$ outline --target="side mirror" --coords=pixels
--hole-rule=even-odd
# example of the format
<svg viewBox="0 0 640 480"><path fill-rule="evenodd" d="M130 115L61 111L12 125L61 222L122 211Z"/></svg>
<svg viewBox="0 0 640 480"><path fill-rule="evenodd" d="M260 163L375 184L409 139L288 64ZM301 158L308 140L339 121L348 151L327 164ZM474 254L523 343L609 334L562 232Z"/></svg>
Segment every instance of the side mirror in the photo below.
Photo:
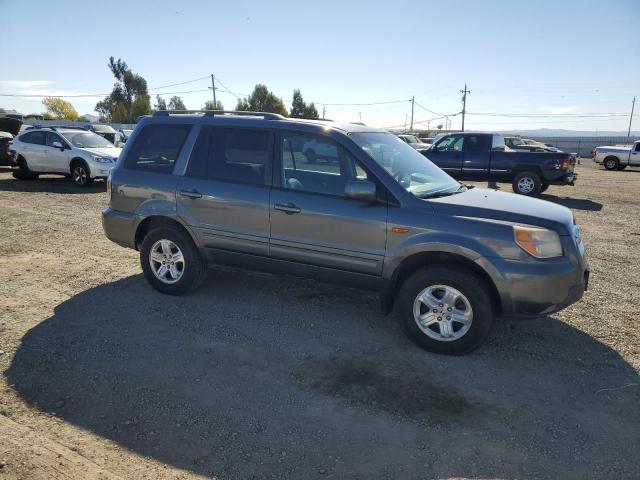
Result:
<svg viewBox="0 0 640 480"><path fill-rule="evenodd" d="M366 202L374 202L376 199L376 185L372 182L365 180L351 180L346 183L345 190L345 197Z"/></svg>
<svg viewBox="0 0 640 480"><path fill-rule="evenodd" d="M64 147L62 143L58 141L54 141L52 144L52 147L57 148L61 150L64 150Z"/></svg>

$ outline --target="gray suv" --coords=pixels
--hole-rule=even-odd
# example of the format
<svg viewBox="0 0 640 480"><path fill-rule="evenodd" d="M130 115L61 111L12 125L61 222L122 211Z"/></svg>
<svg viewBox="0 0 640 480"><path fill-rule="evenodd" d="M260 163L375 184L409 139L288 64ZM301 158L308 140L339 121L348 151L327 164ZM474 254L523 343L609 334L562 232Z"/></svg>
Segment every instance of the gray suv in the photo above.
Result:
<svg viewBox="0 0 640 480"><path fill-rule="evenodd" d="M381 307L387 314L395 305L402 324L410 338L426 350L447 354L465 354L487 339L496 318L503 316L537 316L553 313L579 300L588 285L589 269L579 230L569 209L552 203L503 192L468 187L458 183L395 135L362 125L288 119L273 113L160 111L153 116L142 118L109 176L110 205L103 213L103 224L107 237L120 245L139 250L142 269L151 286L164 293L176 295L195 289L205 277L207 264L229 264L308 277L379 291ZM335 156L320 164L304 150L312 142Z"/></svg>

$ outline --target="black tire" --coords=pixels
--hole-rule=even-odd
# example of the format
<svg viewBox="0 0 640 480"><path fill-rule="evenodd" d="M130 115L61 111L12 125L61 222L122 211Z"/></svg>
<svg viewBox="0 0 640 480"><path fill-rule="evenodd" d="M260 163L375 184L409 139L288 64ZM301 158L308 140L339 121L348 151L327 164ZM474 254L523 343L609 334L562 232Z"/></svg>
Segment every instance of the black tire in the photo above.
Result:
<svg viewBox="0 0 640 480"><path fill-rule="evenodd" d="M71 177L75 184L83 188L89 187L94 183L94 179L90 177L90 169L84 161L74 161L71 166Z"/></svg>
<svg viewBox="0 0 640 480"><path fill-rule="evenodd" d="M38 174L30 170L26 161L21 155L17 160L17 168L12 171L12 176L17 179L22 180L33 180L38 178Z"/></svg>
<svg viewBox="0 0 640 480"><path fill-rule="evenodd" d="M317 155L315 151L311 149L310 149L305 152L306 159L307 158L308 163L317 163Z"/></svg>
<svg viewBox="0 0 640 480"><path fill-rule="evenodd" d="M471 352L482 344L490 334L495 320L495 305L486 282L476 274L468 269L452 266L427 267L418 271L409 277L403 284L398 295L398 310L401 324L405 332L412 341L422 348L433 353L452 355L461 355ZM429 287L440 285L452 287L465 296L471 306L472 316L470 327L459 339L447 341L439 340L432 338L420 329L414 317L414 303L421 292Z"/></svg>
<svg viewBox="0 0 640 480"><path fill-rule="evenodd" d="M542 186L540 190L541 194L542 193L548 190L549 186L549 184L542 184Z"/></svg>
<svg viewBox="0 0 640 480"><path fill-rule="evenodd" d="M527 196L536 196L541 192L542 186L542 182L539 175L534 172L525 171L517 174L513 180L512 185L513 190L515 193Z"/></svg>
<svg viewBox="0 0 640 480"><path fill-rule="evenodd" d="M142 269L147 280L155 289L163 293L173 295L181 295L195 290L199 287L206 276L207 267L191 237L180 228L169 226L163 226L152 230L146 234L140 246L140 260ZM165 283L158 278L152 269L150 255L152 247L160 240L168 240L177 246L182 253L184 259L182 275L175 283Z"/></svg>
<svg viewBox="0 0 640 480"><path fill-rule="evenodd" d="M619 167L619 162L617 158L613 157L606 157L603 163L605 169L610 170L617 170Z"/></svg>

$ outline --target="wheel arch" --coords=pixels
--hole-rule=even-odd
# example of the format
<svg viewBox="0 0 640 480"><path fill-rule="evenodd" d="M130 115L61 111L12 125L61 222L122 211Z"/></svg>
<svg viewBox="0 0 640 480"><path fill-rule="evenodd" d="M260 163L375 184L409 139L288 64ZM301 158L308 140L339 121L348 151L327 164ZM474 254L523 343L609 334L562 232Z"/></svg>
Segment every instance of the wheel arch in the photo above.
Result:
<svg viewBox="0 0 640 480"><path fill-rule="evenodd" d="M164 216L156 215L145 217L141 222L139 222L136 228L134 236L134 248L139 251L139 247L147 233L156 228L163 227L171 227L176 228L184 232L194 243L197 247L198 243L188 228L176 219Z"/></svg>
<svg viewBox="0 0 640 480"><path fill-rule="evenodd" d="M81 157L76 156L71 159L69 163L69 172L72 176L73 172L73 167L78 163L82 163L86 166L90 173L90 168L87 163L86 160Z"/></svg>
<svg viewBox="0 0 640 480"><path fill-rule="evenodd" d="M405 281L415 272L427 266L446 265L450 265L470 271L477 275L485 281L491 295L498 316L501 316L503 312L502 300L495 283L490 274L474 261L460 254L442 251L427 251L415 253L406 258L397 266L392 275L385 288L383 288L381 301L383 310L388 313L392 310L395 297Z"/></svg>

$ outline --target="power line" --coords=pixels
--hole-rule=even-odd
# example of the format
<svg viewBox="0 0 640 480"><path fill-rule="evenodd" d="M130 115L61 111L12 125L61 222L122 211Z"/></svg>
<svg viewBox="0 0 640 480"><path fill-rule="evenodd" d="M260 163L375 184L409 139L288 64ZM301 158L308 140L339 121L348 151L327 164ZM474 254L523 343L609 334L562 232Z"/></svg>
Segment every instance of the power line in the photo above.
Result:
<svg viewBox="0 0 640 480"><path fill-rule="evenodd" d="M467 115L488 116L518 118L547 118L568 117L587 118L610 117L627 116L630 112L610 112L588 113L555 113L557 114L549 113L504 113L482 112L467 112Z"/></svg>
<svg viewBox="0 0 640 480"><path fill-rule="evenodd" d="M376 105L391 104L398 103L411 102L411 99L405 99L401 100L398 100L378 102L358 103L335 103L313 102L324 106L359 106Z"/></svg>
<svg viewBox="0 0 640 480"><path fill-rule="evenodd" d="M148 91L161 89L164 88L192 83L209 78L209 75L195 79L177 83L169 84L167 85L150 88L148 88Z"/></svg>

